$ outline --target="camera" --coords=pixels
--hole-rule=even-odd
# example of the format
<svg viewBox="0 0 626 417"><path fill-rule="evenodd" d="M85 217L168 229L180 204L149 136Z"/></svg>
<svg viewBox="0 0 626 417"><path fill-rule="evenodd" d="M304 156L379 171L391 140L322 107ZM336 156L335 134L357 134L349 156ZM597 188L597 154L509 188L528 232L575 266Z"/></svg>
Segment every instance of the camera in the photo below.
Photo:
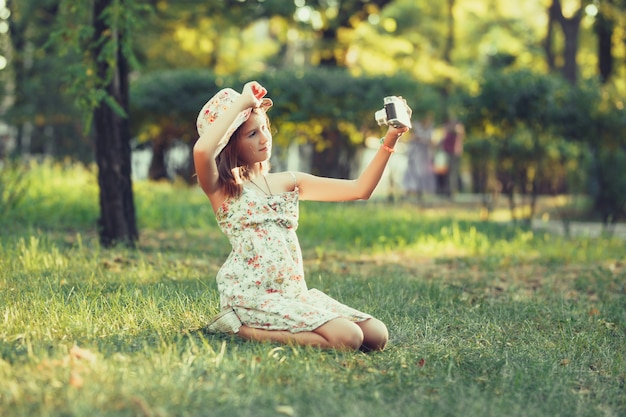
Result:
<svg viewBox="0 0 626 417"><path fill-rule="evenodd" d="M384 105L383 109L376 111L374 116L379 126L386 125L390 125L396 128L406 127L411 128L411 119L406 104L399 98L395 96L389 96L384 98Z"/></svg>

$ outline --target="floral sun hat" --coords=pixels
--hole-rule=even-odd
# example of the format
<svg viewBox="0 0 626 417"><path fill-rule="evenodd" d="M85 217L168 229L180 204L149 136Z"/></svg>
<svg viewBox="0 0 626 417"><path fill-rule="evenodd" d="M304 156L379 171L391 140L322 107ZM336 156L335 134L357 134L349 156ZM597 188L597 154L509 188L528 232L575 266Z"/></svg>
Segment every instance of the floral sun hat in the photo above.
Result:
<svg viewBox="0 0 626 417"><path fill-rule="evenodd" d="M197 118L197 131L200 136L211 127L220 114L229 108L233 103L241 94L230 88L224 88L214 95L202 108ZM253 108L251 107L239 113L224 135L219 141L214 155L215 159L228 143L233 133L244 123L248 120ZM273 105L272 99L266 98L262 98L259 107L266 111Z"/></svg>

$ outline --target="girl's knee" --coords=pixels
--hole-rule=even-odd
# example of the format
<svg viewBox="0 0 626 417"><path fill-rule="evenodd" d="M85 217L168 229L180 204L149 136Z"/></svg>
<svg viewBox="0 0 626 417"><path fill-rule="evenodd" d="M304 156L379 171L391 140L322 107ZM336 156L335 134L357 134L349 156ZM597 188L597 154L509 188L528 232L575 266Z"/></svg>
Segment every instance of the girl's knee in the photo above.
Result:
<svg viewBox="0 0 626 417"><path fill-rule="evenodd" d="M346 327L343 331L336 336L336 339L333 344L338 348L345 348L354 350L358 350L362 345L364 340L364 336L363 332L359 326L355 324L350 322L351 325Z"/></svg>
<svg viewBox="0 0 626 417"><path fill-rule="evenodd" d="M362 346L364 338L364 334L361 328L357 324L346 319L341 318L339 319L332 320L315 331L323 336L327 341L330 348L359 350L358 349Z"/></svg>
<svg viewBox="0 0 626 417"><path fill-rule="evenodd" d="M364 350L382 350L386 347L389 338L388 329L384 323L374 318L358 323L364 334L363 347Z"/></svg>

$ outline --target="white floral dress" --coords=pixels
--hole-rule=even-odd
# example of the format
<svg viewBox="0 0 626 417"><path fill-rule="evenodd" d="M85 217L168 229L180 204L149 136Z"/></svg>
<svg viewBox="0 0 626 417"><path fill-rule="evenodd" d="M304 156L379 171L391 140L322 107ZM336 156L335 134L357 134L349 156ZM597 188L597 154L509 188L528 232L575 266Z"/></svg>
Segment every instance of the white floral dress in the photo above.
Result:
<svg viewBox="0 0 626 417"><path fill-rule="evenodd" d="M311 331L333 319L341 317L357 322L366 320L371 316L344 305L318 290L308 289L304 277L302 255L297 237L299 193L297 187L292 191L274 195L267 195L258 190L245 187L239 197L227 199L217 211L216 218L221 229L230 240L232 251L216 276L222 309L233 308L243 324L251 327L272 330L288 330L292 332Z"/></svg>

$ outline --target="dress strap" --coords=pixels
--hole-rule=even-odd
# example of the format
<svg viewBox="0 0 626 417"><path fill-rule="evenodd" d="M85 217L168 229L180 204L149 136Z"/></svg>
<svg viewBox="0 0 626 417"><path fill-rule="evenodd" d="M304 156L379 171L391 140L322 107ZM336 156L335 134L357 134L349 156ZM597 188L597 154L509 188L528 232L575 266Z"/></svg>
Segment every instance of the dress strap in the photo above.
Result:
<svg viewBox="0 0 626 417"><path fill-rule="evenodd" d="M291 175L294 181L294 190L297 190L298 186L297 185L297 179L295 175L292 171L288 171Z"/></svg>

